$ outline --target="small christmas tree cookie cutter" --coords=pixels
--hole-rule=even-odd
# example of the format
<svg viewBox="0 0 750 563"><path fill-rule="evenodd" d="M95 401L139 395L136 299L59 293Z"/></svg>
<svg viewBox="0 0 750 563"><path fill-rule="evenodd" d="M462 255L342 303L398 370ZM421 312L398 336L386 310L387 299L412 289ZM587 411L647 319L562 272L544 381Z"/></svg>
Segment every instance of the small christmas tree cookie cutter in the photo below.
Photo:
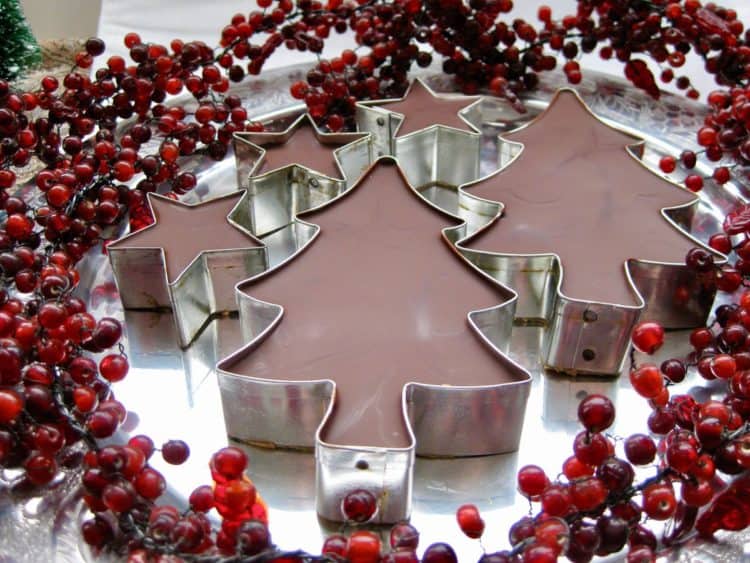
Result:
<svg viewBox="0 0 750 563"><path fill-rule="evenodd" d="M627 260L626 279L637 300L636 306L570 298L562 289L562 271L560 258L552 252L533 254L514 254L468 248L463 245L475 234L457 227L449 236L467 259L508 287L521 289L516 314L516 324L543 325L542 363L546 368L574 375L580 373L603 375L619 375L630 346L630 332L641 317L657 321L671 329L690 328L704 324L711 310L715 293L712 274L696 275L683 264L639 260L637 256ZM686 226L700 200L695 198L692 202L662 209L659 218L697 246L707 247L689 233ZM553 101L564 92L572 93L578 101L596 121L633 139L629 147L634 156L633 163L647 170L668 185L680 186L648 169L641 159L645 142L605 122L590 110L576 90L565 88L556 92ZM501 137L500 145L506 145L500 151L504 167L491 176L502 174L522 150L523 144L507 140ZM464 189L486 181L485 179L459 187L459 207L473 206L477 197ZM513 131L521 131L545 116L545 112ZM675 303L675 296L678 291L687 297L679 308ZM722 259L717 253L717 262Z"/></svg>

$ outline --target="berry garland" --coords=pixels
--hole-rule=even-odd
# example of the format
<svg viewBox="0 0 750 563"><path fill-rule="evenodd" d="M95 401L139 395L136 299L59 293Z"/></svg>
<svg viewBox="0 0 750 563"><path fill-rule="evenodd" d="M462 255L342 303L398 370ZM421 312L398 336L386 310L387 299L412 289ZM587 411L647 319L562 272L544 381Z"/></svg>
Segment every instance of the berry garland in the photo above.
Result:
<svg viewBox="0 0 750 563"><path fill-rule="evenodd" d="M259 72L278 47L320 53L330 32L353 31L358 48L320 62L290 89L322 127L335 131L354 127L355 101L403 95L412 65L429 66L436 55L463 93L489 91L524 111L519 95L536 87L539 73L561 66L570 84L581 82L580 52L621 60L627 80L657 99L660 91L645 58L665 66L658 80L674 83L692 99L699 95L686 76L674 76L691 50L702 58L722 89L709 94L710 112L696 138L704 150L661 159L661 171L693 170L699 158L717 163L711 179L720 184L739 178L750 161L750 37L734 11L693 0L577 0L574 14L555 19L549 7L539 8L540 28L522 20L504 21L512 0L258 1L259 10L234 17L221 33L220 48L175 39L169 46L145 43L133 32L124 37L133 63L114 55L90 77L88 70L106 47L100 39L89 39L61 86L54 77L45 77L36 91L18 92L0 80L0 276L0 466L19 475L8 485L18 491L44 487L62 470L80 470L85 503L94 516L82 524L82 537L92 548L120 554L132 561L291 561L416 562L419 534L409 523L396 524L390 532L390 546L382 546L378 535L364 529L326 539L320 556L277 550L267 530L265 505L246 475L247 456L235 447L222 448L209 460L214 483L195 488L185 508L155 504L167 487L163 476L148 465L156 447L147 436L134 436L125 444L99 442L114 435L127 413L110 386L126 377L129 361L118 343L123 329L117 319L93 317L76 295L77 263L127 217L133 230L152 222L144 197L157 189L176 199L197 185L195 175L180 170L180 157L198 153L221 161L234 132L260 130L228 87ZM520 520L510 530L511 551L483 555L482 563L555 561L560 555L578 563L628 547L629 563L654 561L658 539L641 522L643 516L676 523L664 546L695 532L708 537L719 529L740 530L750 521L750 338L750 292L744 292L738 302L717 308L713 325L692 331L690 357L631 366L630 383L654 407L647 426L661 441L640 433L624 439L624 458L616 456L613 441L604 434L616 415L610 399L594 394L581 401L578 414L584 429L574 440L573 455L563 463L561 478L553 482L536 466L524 466L518 473L519 490L543 510ZM696 272L715 272L719 289L734 293L750 276L750 206L740 206L726 217L723 232L712 236L710 246L731 255L734 263L717 268L708 252L694 248L685 260ZM700 403L688 395L670 395L669 384L681 381L693 365L703 378L727 380L725 399ZM352 525L367 523L378 508L374 496L359 489L346 496L341 511ZM649 355L659 348L665 335L657 323L640 323L632 335L635 348ZM47 166L34 179L39 195L15 196L16 171L34 159ZM468 504L457 509L457 524L468 537L481 538L485 527L477 508ZM172 439L160 447L166 462L180 465L190 454L186 443ZM456 562L451 546L438 542L425 549L421 562ZM165 102L186 89L199 103L193 114ZM655 476L635 484L633 465L651 465L659 459ZM690 171L684 184L697 192L707 179ZM219 530L213 529L205 513L215 508L223 518ZM717 473L739 476L727 486ZM146 150L152 138L159 141L156 153ZM104 354L97 364L90 354Z"/></svg>

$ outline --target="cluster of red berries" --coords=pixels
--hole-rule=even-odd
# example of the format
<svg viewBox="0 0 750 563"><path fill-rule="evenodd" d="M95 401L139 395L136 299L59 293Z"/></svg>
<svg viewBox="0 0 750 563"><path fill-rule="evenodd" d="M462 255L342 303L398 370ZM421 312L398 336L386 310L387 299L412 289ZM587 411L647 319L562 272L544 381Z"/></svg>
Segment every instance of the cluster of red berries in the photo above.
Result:
<svg viewBox="0 0 750 563"><path fill-rule="evenodd" d="M244 472L248 461L240 450L226 447L211 459L213 482L192 492L187 510L156 504L165 488L165 478L148 464L155 445L144 435L102 447L97 440L112 437L127 416L124 406L115 399L111 386L126 376L129 362L122 350L114 351L123 330L117 319L93 317L74 293L79 280L75 265L127 217L135 230L151 222L145 194L158 190L177 198L196 186L196 176L180 169L180 157L197 153L222 160L234 132L259 129L228 85L257 74L278 47L320 53L329 34L352 30L359 48L320 62L290 92L330 131L354 128L355 101L403 95L413 66L428 66L436 54L461 90L472 95L484 87L522 109L518 94L537 86L539 73L555 68L561 58L568 81L580 82L579 54L592 52L624 62L626 77L636 86L658 97L656 81L640 55L668 65L660 77L697 98L688 78L673 76L691 50L706 59L706 69L728 90L710 94L711 112L696 137L707 159L718 164L712 178L722 185L750 161L748 138L750 38L733 11L691 0L578 0L575 15L554 19L548 6L539 9L540 30L524 20L501 21L514 5L511 0L348 1L258 0L259 9L235 16L223 30L218 52L201 42L144 43L134 32L125 37L131 62L114 55L92 75L87 71L106 48L100 39L89 39L62 83L48 75L34 92L17 92L0 80L0 274L0 466L16 470L18 491L49 484L65 468L82 468L85 501L94 516L83 524L83 537L91 546L129 554L134 562L162 554L295 561L316 559L300 552L285 554L273 547L266 525L265 507ZM612 439L604 433L614 419L614 406L603 396L590 396L581 403L579 416L583 426L559 480L551 482L540 468L528 465L518 473L519 490L542 507L541 515L522 519L510 530L511 551L483 555L483 563L554 561L561 554L576 562L629 547L628 561L653 561L657 540L640 519L676 519L680 535L694 527L704 535L748 526L747 477L741 476L724 489L716 471L735 476L750 468L750 338L750 294L743 294L737 304L719 307L714 326L694 331L690 339L694 351L688 358L632 367L631 383L653 408L647 427L660 441L645 435L628 436L619 455ZM726 254L735 252L734 263L717 268L710 253L696 248L686 263L699 273L715 272L718 288L732 293L750 273L750 206L732 212L710 246ZM417 561L418 532L403 522L392 529L388 549L376 534L363 529L327 538L322 557L360 562ZM727 381L725 400L700 402L687 395L670 395L669 386L682 380L691 365L705 378ZM361 489L345 497L341 510L351 524L368 523L377 512L376 498ZM36 159L47 166L35 179L36 194L13 195L17 170ZM662 344L663 332L657 324L640 324L632 338L637 349L651 354ZM485 526L476 507L467 504L457 511L458 526L471 538L482 537ZM169 463L184 463L189 451L185 443L174 439L162 445L161 456ZM428 547L420 559L431 563L457 560L450 546L440 543ZM656 476L636 485L633 466L658 464ZM167 101L184 91L197 101L192 113ZM684 169L694 169L699 155L688 150L678 158ZM213 531L205 514L214 508L222 517L221 528ZM688 173L686 187L699 192L705 178ZM665 174L675 171L678 159L665 156L660 165Z"/></svg>
<svg viewBox="0 0 750 563"><path fill-rule="evenodd" d="M129 561L149 561L152 555L160 553L201 554L218 553L228 556L253 556L263 552L276 553L267 526L266 508L245 472L247 461L246 454L237 448L227 447L214 454L210 462L213 486L204 485L197 488L189 495L189 510L179 510L174 506L157 502L165 490L166 482L160 473L147 464L155 449L153 443L146 435L133 436L126 446L109 446L87 453L84 459L85 470L82 479L85 503L95 516L82 524L83 540L96 550L106 549L112 552L127 554ZM162 457L170 464L182 464L190 453L186 444L179 441L169 441L161 447ZM214 508L223 516L221 529L215 532L206 514Z"/></svg>
<svg viewBox="0 0 750 563"><path fill-rule="evenodd" d="M579 54L597 52L604 60L615 59L623 63L625 76L636 86L658 99L660 92L657 81L642 56L667 66L659 78L665 83L673 82L692 99L699 95L685 75L675 78L674 70L684 66L687 54L693 51L707 60L706 69L715 76L719 84L732 86L743 83L750 60L749 38L735 12L710 4L703 7L698 0L643 2L636 0L579 0L575 14L554 19L550 6L541 6L538 11L541 28L519 18L508 24L500 16L513 10L513 0L484 0L465 3L458 0L432 0L425 2L405 0L391 3L363 2L351 3L329 2L327 13L318 2L305 2L300 21L282 28L288 46L295 48L317 45L316 39L326 37L332 27L339 31L351 29L358 45L370 48L360 55L349 49L330 61L321 61L305 80L292 86L292 95L305 101L312 116L333 131L352 126L356 100L399 97L407 87L406 75L412 65L429 66L432 56L427 47L442 58L443 71L454 76L456 84L465 94L475 94L483 87L511 102L520 112L524 109L518 95L537 86L539 73L556 69L559 57L565 61L561 67L571 85L582 81ZM722 179L727 173L719 170L717 178ZM315 38L306 39L314 30Z"/></svg>

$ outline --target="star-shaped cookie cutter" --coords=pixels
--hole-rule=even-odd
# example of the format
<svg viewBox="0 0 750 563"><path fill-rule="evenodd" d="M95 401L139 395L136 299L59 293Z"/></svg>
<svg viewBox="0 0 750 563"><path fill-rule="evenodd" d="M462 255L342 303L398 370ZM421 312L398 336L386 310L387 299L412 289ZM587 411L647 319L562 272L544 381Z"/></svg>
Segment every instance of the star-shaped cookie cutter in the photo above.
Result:
<svg viewBox="0 0 750 563"><path fill-rule="evenodd" d="M237 169L238 186L248 190L250 228L254 235L262 237L292 224L297 213L320 206L345 192L356 180L363 168L357 163L353 163L339 157L339 149L354 141L369 136L364 132L340 132L334 133L322 131L307 113L302 113L282 131L267 131L234 133L233 140ZM270 170L262 170L270 148L284 144L294 139L295 134L301 134L304 128L309 128L320 146L335 145L339 148L333 151L334 166L321 162L314 165L305 165L300 162L316 160L315 155L301 155L302 159L279 166L272 165Z"/></svg>
<svg viewBox="0 0 750 563"><path fill-rule="evenodd" d="M237 310L232 288L237 283L263 271L269 266L266 247L252 234L247 207L248 194L243 190L194 204L187 204L152 193L148 193L148 204L154 212L154 223L138 231L126 235L108 245L108 254L124 309L141 310L169 309L173 311L180 346L187 347L210 319L216 315ZM196 253L187 264L175 265L176 271L169 272L166 235L163 244L151 242L139 243L141 239L153 237L162 227L159 210L181 210L197 217L207 212L213 206L224 215L228 228L235 229L247 239L247 245L242 247L222 247L220 242L213 248L198 249L202 241L188 236L182 241L173 241L177 244L183 242L196 244Z"/></svg>
<svg viewBox="0 0 750 563"><path fill-rule="evenodd" d="M572 298L562 291L562 270L560 257L552 252L533 254L512 254L473 249L464 246L475 234L459 227L448 234L460 252L473 263L508 287L527 289L520 292L516 313L516 323L545 326L542 360L546 368L574 375L580 373L615 375L620 373L630 347L630 332L641 317L659 321L667 328L676 329L702 325L710 313L716 291L710 275L697 276L682 263L657 262L633 258L627 261L626 280L639 301L635 306ZM690 203L662 209L660 220L667 222L695 245L710 249L689 234L689 222L700 200L695 197ZM591 111L576 91L566 87L562 92L572 92L577 100L596 121L631 138L630 150L635 162L656 176L641 160L645 141L607 123ZM484 179L459 187L459 208L475 205L477 197L465 189L487 181ZM511 156L505 163L509 165L524 148L523 144L505 139L501 138L501 145L512 147L500 151ZM522 131L546 115L545 111L514 131ZM660 177L664 182L685 189L666 178ZM676 295L682 296L679 308L676 303ZM505 167L491 176L503 174ZM553 101L561 94L558 90Z"/></svg>
<svg viewBox="0 0 750 563"><path fill-rule="evenodd" d="M304 126L310 127L315 139L322 145L343 145L369 135L365 133L327 133L320 131L307 114L300 114L282 131L236 134L234 144L238 183L242 191L229 194L226 198L242 196L227 218L230 224L250 237L251 243L259 248L244 250L199 253L184 271L170 280L164 250L156 247L130 247L140 231L126 236L109 245L110 259L125 309L148 310L169 309L173 311L180 346L187 347L212 317L238 310L231 286L269 267L281 264L299 251L311 240L313 233L308 227L293 220L294 213L318 206L345 191L362 167L346 167L333 155L340 177L324 174L315 169L292 162L260 172L266 160L267 146L285 144ZM149 205L178 205L191 209L221 201L223 197L188 205L149 193ZM221 284L215 282L214 277L223 277ZM156 224L146 228L158 229L158 218Z"/></svg>
<svg viewBox="0 0 750 563"><path fill-rule="evenodd" d="M528 372L506 357L504 352L509 344L516 299L514 292L497 283L506 300L493 308L467 313L468 323L517 375L516 381L481 387L470 387L418 384L405 388L401 397L404 419L412 421L410 446L405 448L383 448L360 446L342 446L325 442L321 437L321 431L333 409L334 383L329 380L310 382L255 379L232 371L232 365L254 351L280 320L283 307L258 301L238 288L237 295L243 339L247 344L217 365L227 434L232 438L253 444L315 449L316 462L317 512L328 520L341 520L341 499L354 488L366 488L380 500L377 522L392 522L407 518L410 512L414 457L416 453L437 456L468 456L513 451L518 447L531 378ZM404 137L394 144L395 152L409 163L401 173L409 185L428 205L440 209L421 193L434 184L455 186L479 176L479 136L443 126L433 126ZM382 157L376 140L368 135L336 150L337 160L359 178ZM488 217L497 215L503 209L498 203L477 201L475 207ZM319 228L296 218L297 210L288 209L296 224L305 224L318 235ZM465 437L460 446L445 438L454 435ZM349 192L345 192L330 201L335 202ZM272 275L273 267L261 276ZM487 430L478 434L477 427ZM488 408L476 408L480 403Z"/></svg>
<svg viewBox="0 0 750 563"><path fill-rule="evenodd" d="M468 132L478 136L480 131L475 122L477 110L484 102L484 96L473 96L437 94L420 78L416 78L410 84L403 97L357 102L356 107L356 121L359 130L373 133L374 145L379 154L395 156L398 138L408 136L433 125L440 125L446 128ZM447 106L442 116L445 123L431 121L421 114L417 119L418 123L407 131L403 128L408 122L409 116L400 112L401 106L416 101L419 112L429 109L430 102ZM394 106L389 109L389 104Z"/></svg>

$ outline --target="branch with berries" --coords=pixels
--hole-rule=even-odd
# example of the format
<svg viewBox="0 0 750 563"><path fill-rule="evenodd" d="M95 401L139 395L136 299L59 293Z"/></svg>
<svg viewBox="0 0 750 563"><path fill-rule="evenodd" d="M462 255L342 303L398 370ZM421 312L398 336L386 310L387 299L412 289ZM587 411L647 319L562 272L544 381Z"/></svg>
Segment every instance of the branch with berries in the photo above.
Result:
<svg viewBox="0 0 750 563"><path fill-rule="evenodd" d="M538 24L508 17L512 0L258 1L259 10L235 16L222 31L216 49L200 42L146 43L134 32L124 37L131 61L112 55L93 73L90 68L106 48L100 39L89 39L62 83L48 75L34 91L21 92L0 80L0 277L0 467L16 471L13 491L42 490L63 471L80 470L84 502L93 515L82 526L82 538L94 549L121 554L136 562L171 557L187 561L417 561L418 531L406 522L392 527L387 547L366 525L378 509L374 496L353 490L341 506L350 533L328 537L320 555L277 550L268 533L264 503L245 474L247 458L233 446L218 451L209 462L214 483L197 487L182 508L163 504L166 479L148 463L156 448L147 436L134 436L125 444L113 439L127 412L112 390L129 372L128 358L119 344L123 326L113 318L96 319L77 295L79 260L99 248L126 219L134 231L152 222L145 195L156 190L176 199L196 186L196 176L181 169L182 158L195 154L221 161L235 132L260 130L229 85L261 73L265 62L280 48L321 53L331 33L351 32L353 45L334 58L319 60L291 90L322 128L332 131L353 129L356 101L402 96L413 68L439 63L463 93L490 92L524 112L522 95L538 86L539 76L560 66L571 85L581 82L580 54L591 53L621 62L628 81L658 99L660 83L674 83L692 99L699 96L687 76L676 76L690 52L699 55L721 88L708 96L710 111L695 140L703 149L663 158L659 167L668 175L684 167L686 187L697 192L709 181L743 180L750 155L750 36L733 11L694 0L571 0L571 15L555 18L549 6L538 9ZM578 409L584 429L576 438L559 480L550 481L540 467L526 466L518 474L519 490L543 510L535 516L524 517L510 531L511 551L483 555L483 562L550 562L565 554L573 562L628 548L628 562L653 561L659 543L641 519L672 520L677 524L662 545L678 542L695 531L707 537L719 529L740 530L750 525L748 492L750 392L750 293L742 293L738 302L717 308L714 324L691 333L692 354L685 358L632 366L631 383L653 408L647 426L660 442L643 433L625 438L620 455L605 432L614 420L614 406L605 396L587 396ZM734 260L718 268L704 249L690 252L686 264L702 275L714 271L720 289L732 293L748 283L750 272L750 206L734 209L709 244ZM727 381L725 399L700 403L688 395L670 395L669 385L681 381L693 366L702 377ZM659 325L644 323L633 334L635 347L648 354L658 348L664 336ZM481 538L485 528L477 508L467 504L457 509L458 524L468 537ZM159 448L166 462L180 465L190 453L186 443L172 439ZM422 562L456 561L449 545L437 542L423 551ZM17 172L33 161L45 166L31 185L18 192ZM654 475L636 484L633 467L656 464ZM693 172L701 158L715 164L710 179ZM171 101L185 92L195 100L193 112ZM215 509L221 517L220 528L213 528L206 514ZM658 80L646 63L648 59L663 68ZM718 473L738 477L727 485Z"/></svg>

